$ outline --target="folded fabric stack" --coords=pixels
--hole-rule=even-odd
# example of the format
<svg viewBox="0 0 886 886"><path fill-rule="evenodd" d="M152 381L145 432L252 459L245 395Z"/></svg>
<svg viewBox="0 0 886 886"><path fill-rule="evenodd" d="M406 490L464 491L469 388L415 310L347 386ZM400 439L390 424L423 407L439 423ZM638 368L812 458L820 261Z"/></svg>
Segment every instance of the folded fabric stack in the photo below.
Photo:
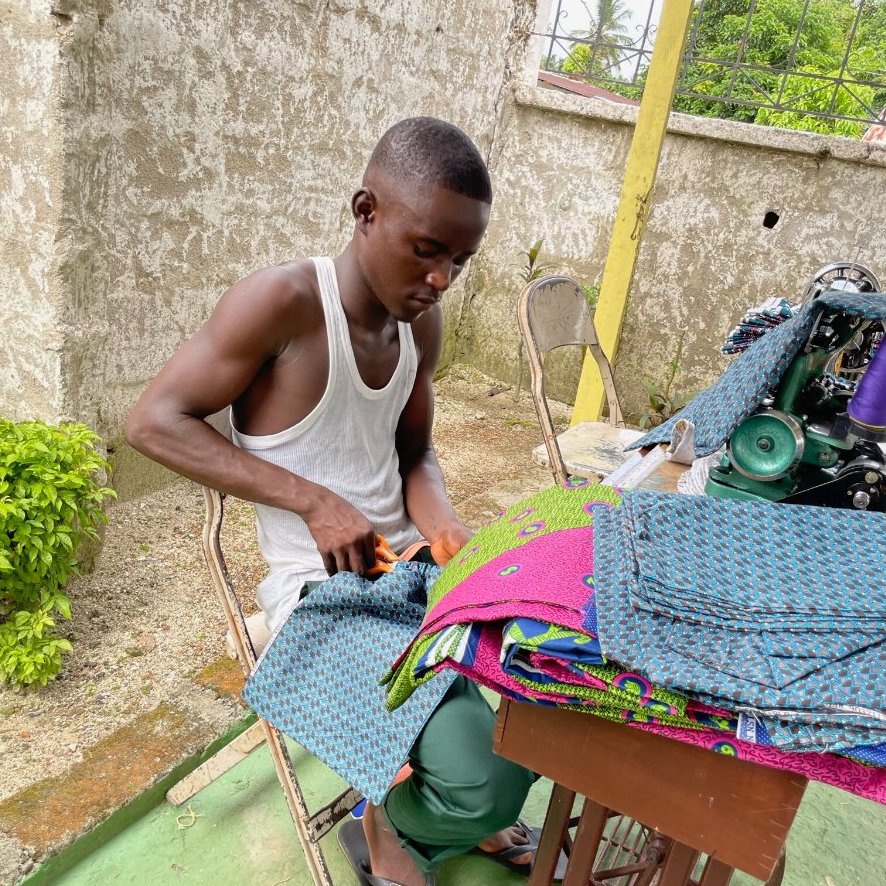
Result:
<svg viewBox="0 0 886 886"><path fill-rule="evenodd" d="M510 698L576 709L738 757L798 773L886 804L886 669L886 603L880 590L886 546L886 517L844 511L728 502L708 498L626 493L579 478L518 503L475 536L470 547L445 568L430 591L428 609L420 631L385 678L391 710L441 670L460 672Z"/></svg>
<svg viewBox="0 0 886 886"><path fill-rule="evenodd" d="M883 564L886 560L886 514L635 492L626 494L620 508L598 520L597 596L601 645L612 658L640 663L651 681L690 692L707 703L726 706L763 726L772 744L782 748L842 750L886 741L886 598L881 589Z"/></svg>
<svg viewBox="0 0 886 886"><path fill-rule="evenodd" d="M794 315L796 311L795 306L783 298L775 297L766 298L761 304L749 309L734 328L729 332L724 343L721 348L721 352L728 355L741 353L762 336Z"/></svg>

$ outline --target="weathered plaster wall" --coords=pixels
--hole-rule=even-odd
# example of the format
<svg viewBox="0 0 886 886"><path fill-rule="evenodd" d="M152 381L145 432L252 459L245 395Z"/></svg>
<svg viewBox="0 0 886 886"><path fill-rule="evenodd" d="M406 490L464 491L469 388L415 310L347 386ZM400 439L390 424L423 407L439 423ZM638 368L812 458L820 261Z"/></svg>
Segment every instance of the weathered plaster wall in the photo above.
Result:
<svg viewBox="0 0 886 886"><path fill-rule="evenodd" d="M526 258L520 254L539 238L544 238L540 260L587 283L597 283L605 260L609 231L618 203L620 178L632 131L628 126L593 121L514 104L501 131L499 148L493 167L495 194L489 230L481 252L472 260L465 309L460 328L456 359L473 365L490 375L509 381L516 380L519 337L515 311L517 298L524 285L519 273ZM548 379L548 393L570 403L574 398L581 356L572 349L563 351ZM523 360L523 378L528 380L528 364Z"/></svg>
<svg viewBox="0 0 886 886"><path fill-rule="evenodd" d="M0 7L0 106L2 110L0 281L2 296L0 342L8 356L0 370L0 408L5 414L79 418L92 424L114 446L133 401L169 355L201 323L228 284L254 268L300 255L339 250L350 233L348 199L377 136L393 121L413 113L438 114L466 128L490 157L496 193L489 236L464 281L444 302L449 332L443 363L460 359L504 380L516 380L518 339L514 316L522 249L544 236L546 260L592 284L600 281L635 112L537 88L523 52L536 6L534 0L460 0L442 5L425 0L297 0L285 5L250 0L22 0ZM674 116L665 148L616 368L628 412L641 411L644 377L660 381L680 331L686 329L686 354L677 388L694 390L710 382L726 365L716 346L746 305L773 292L796 295L807 277L824 261L855 256L886 277L884 237L886 152L842 140ZM568 356L558 362L553 394L571 400L578 377L578 360ZM761 226L768 209L782 214L773 231Z"/></svg>
<svg viewBox="0 0 886 886"><path fill-rule="evenodd" d="M717 351L726 333L747 307L772 293L797 298L811 274L827 261L857 258L886 280L886 204L877 196L886 193L886 151L851 141L675 116L665 144L616 363L616 378L627 412L641 413L645 400L644 379L662 382L681 330L685 330L685 354L674 390L698 390L712 383L728 363ZM468 280L470 313L463 319L459 357L495 377L513 381L519 344L513 309L522 283L517 276L521 250L538 237L545 237L544 259L590 283L599 283L618 200L635 110L605 107L582 98L521 85L503 123L494 168L496 198L489 236ZM579 364L574 358L561 361L552 386L553 394L571 402L576 388ZM763 227L764 214L772 209L781 216L774 230Z"/></svg>
<svg viewBox="0 0 886 886"><path fill-rule="evenodd" d="M64 228L70 244L63 268L66 290L64 362L65 395L76 413L114 441L136 396L184 338L198 327L228 284L257 267L295 257L338 250L351 232L348 202L373 144L391 122L414 113L438 114L462 126L489 150L510 55L523 41L529 3L498 0L436 4L424 0L263 3L252 0L85 0L71 4L71 39L63 59L66 119ZM457 316L461 300L456 294L447 309Z"/></svg>
<svg viewBox="0 0 886 886"><path fill-rule="evenodd" d="M61 412L58 313L61 286L56 271L56 236L61 208L62 166L61 136L58 118L58 73L59 33L57 20L50 14L49 2L23 1L0 4L0 416L17 419L36 417L54 421Z"/></svg>
<svg viewBox="0 0 886 886"><path fill-rule="evenodd" d="M469 132L488 153L516 59L521 59L535 7L533 0L464 0L439 5L428 0L300 0L278 5L249 0L21 0L0 6L0 99L3 111L0 216L3 220L0 260L3 323L0 340L9 357L0 371L0 407L5 414L76 418L89 423L115 447L126 416L142 388L183 340L199 326L226 287L243 274L266 264L341 248L350 233L348 200L378 135L398 118L423 112L448 118ZM461 288L445 302L452 329L461 313Z"/></svg>

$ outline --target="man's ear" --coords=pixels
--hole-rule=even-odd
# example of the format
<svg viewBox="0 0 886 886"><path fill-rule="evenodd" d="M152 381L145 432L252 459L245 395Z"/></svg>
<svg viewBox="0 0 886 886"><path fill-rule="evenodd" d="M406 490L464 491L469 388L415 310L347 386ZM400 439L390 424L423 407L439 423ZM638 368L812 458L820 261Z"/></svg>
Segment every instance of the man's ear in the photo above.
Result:
<svg viewBox="0 0 886 886"><path fill-rule="evenodd" d="M352 213L354 217L358 228L362 230L374 220L376 213L377 199L374 193L368 188L362 187L353 195L351 203Z"/></svg>

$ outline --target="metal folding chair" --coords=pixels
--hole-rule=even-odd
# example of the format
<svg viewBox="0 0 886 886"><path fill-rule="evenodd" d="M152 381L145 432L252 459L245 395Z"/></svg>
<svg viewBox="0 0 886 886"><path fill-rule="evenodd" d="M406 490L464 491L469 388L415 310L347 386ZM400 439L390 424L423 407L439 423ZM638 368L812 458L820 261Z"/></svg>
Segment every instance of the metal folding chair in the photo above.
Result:
<svg viewBox="0 0 886 886"><path fill-rule="evenodd" d="M260 717L257 723L204 765L206 775L196 783L201 787L220 775L260 743L266 740L314 885L332 886L332 879L319 841L364 798L353 788L347 789L314 814L309 811L282 733ZM259 650L254 644L241 603L227 569L221 543L225 496L214 489L203 487L206 510L202 538L203 550L213 585L221 601L236 655L247 677L255 666ZM230 438L230 420L226 411L206 419L216 429ZM180 802L195 791L192 784L189 792L170 797L172 802Z"/></svg>
<svg viewBox="0 0 886 886"><path fill-rule="evenodd" d="M518 305L518 322L530 364L532 394L554 478L561 485L567 481L568 472L554 427L545 393L544 366L547 353L557 348L573 345L586 346L596 361L601 377L608 405L609 422L588 422L566 432L566 437L581 429L601 439L603 449L619 451L629 440L638 438L642 433L626 431L610 363L602 349L595 329L593 314L582 289L574 279L560 275L547 275L530 283L521 294ZM612 429L619 429L619 433L612 435Z"/></svg>
<svg viewBox="0 0 886 886"><path fill-rule="evenodd" d="M575 280L562 275L548 275L530 283L521 294L518 305L518 323L529 359L531 374L531 389L554 480L561 485L567 482L568 473L547 402L544 379L545 354L556 348L573 345L585 345L597 362L608 404L609 422L585 423L586 428L607 430L611 428L624 429L625 425L610 364L600 345L594 325L593 314L582 290ZM652 882L666 857L669 840L643 824L614 810L606 810L607 825L601 832L596 858L591 860L593 873L589 882L595 886L610 884L617 886L646 886ZM570 826L582 826L583 817L570 819ZM563 836L571 852L571 840L567 830Z"/></svg>

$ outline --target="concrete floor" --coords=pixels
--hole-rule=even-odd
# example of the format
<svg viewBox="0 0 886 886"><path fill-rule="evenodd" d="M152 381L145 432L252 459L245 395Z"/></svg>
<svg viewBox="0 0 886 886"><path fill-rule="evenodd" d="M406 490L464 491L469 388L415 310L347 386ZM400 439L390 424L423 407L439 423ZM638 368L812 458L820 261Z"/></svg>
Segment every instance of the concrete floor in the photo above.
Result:
<svg viewBox="0 0 886 886"><path fill-rule="evenodd" d="M194 886L223 886L246 884L261 886L310 886L311 881L295 839L293 828L267 750L263 747L179 809L164 802L55 881L64 886L92 886L110 884L121 886L161 886L178 883ZM809 788L789 839L785 886L885 886L886 809L837 790L812 783ZM525 883L525 879L488 860L468 855L445 864L437 876L438 886L505 886ZM341 787L338 779L315 760L294 747L292 756L312 809L329 799ZM336 886L350 886L357 882L337 846L333 833L324 841L327 858ZM523 815L533 825L542 823L551 784L541 780L533 789ZM739 873L732 879L733 886L747 886L760 882Z"/></svg>

